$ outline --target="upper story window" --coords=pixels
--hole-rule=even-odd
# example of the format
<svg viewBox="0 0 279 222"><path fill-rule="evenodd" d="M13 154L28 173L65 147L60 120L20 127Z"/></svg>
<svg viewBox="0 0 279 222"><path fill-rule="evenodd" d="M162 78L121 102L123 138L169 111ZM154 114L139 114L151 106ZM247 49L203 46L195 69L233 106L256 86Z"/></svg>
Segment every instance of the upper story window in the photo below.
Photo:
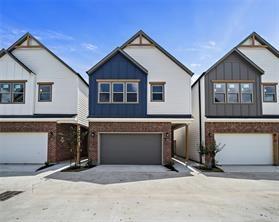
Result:
<svg viewBox="0 0 279 222"><path fill-rule="evenodd" d="M277 102L276 86L276 84L264 84L263 87L263 101L266 102Z"/></svg>
<svg viewBox="0 0 279 222"><path fill-rule="evenodd" d="M239 101L239 84L237 83L228 83L227 86L227 99L228 103L238 103Z"/></svg>
<svg viewBox="0 0 279 222"><path fill-rule="evenodd" d="M243 83L239 84L241 85L241 102L244 103L252 103L253 101L253 84L251 83Z"/></svg>
<svg viewBox="0 0 279 222"><path fill-rule="evenodd" d="M126 80L128 81L104 81L98 82L98 103L118 103L122 104L131 103L138 103L139 98L138 97L139 90L138 81L132 81Z"/></svg>
<svg viewBox="0 0 279 222"><path fill-rule="evenodd" d="M39 91L38 97L38 101L41 102L51 102L52 100L52 84L54 83L38 83L38 93Z"/></svg>
<svg viewBox="0 0 279 222"><path fill-rule="evenodd" d="M137 103L138 101L138 83L132 82L127 82L126 85L127 103Z"/></svg>
<svg viewBox="0 0 279 222"><path fill-rule="evenodd" d="M214 83L214 99L215 103L225 103L226 99L226 84L224 83Z"/></svg>
<svg viewBox="0 0 279 222"><path fill-rule="evenodd" d="M151 85L151 102L164 102L165 100L165 91L164 86L165 88L165 83L158 83L154 82L156 83L150 83Z"/></svg>
<svg viewBox="0 0 279 222"><path fill-rule="evenodd" d="M0 82L0 104L17 104L24 103L25 93L25 83L19 82Z"/></svg>
<svg viewBox="0 0 279 222"><path fill-rule="evenodd" d="M231 82L232 83L228 82L229 83L214 83L214 103L252 103L253 101L253 83L247 83L235 82L237 83Z"/></svg>
<svg viewBox="0 0 279 222"><path fill-rule="evenodd" d="M113 96L113 103L123 103L124 101L124 83L122 82L123 83L114 82L113 84L112 82L113 90L112 94Z"/></svg>
<svg viewBox="0 0 279 222"><path fill-rule="evenodd" d="M112 100L110 98L111 96L111 83L99 83L99 103L108 103Z"/></svg>

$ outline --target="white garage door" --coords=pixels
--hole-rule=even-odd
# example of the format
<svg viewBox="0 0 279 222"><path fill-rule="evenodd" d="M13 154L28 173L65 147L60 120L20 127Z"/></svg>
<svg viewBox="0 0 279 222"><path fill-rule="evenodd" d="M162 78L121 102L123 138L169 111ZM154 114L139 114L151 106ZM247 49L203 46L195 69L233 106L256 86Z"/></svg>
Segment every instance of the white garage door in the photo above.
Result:
<svg viewBox="0 0 279 222"><path fill-rule="evenodd" d="M48 133L0 133L0 163L44 163L47 159Z"/></svg>
<svg viewBox="0 0 279 222"><path fill-rule="evenodd" d="M216 159L218 164L230 165L269 165L273 164L273 155L272 134L215 134L215 139L217 144L220 143L225 145L221 152L216 155Z"/></svg>

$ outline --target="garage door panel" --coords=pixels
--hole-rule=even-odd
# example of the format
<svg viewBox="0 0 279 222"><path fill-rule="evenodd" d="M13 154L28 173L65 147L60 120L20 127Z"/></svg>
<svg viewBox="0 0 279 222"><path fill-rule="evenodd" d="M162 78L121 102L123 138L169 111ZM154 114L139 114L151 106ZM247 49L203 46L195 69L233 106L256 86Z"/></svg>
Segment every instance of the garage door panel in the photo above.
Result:
<svg viewBox="0 0 279 222"><path fill-rule="evenodd" d="M0 133L0 163L44 163L47 159L48 133Z"/></svg>
<svg viewBox="0 0 279 222"><path fill-rule="evenodd" d="M220 143L225 145L221 152L217 153L216 158L218 164L229 165L271 165L273 162L273 155L272 134L215 134L215 139L217 144Z"/></svg>
<svg viewBox="0 0 279 222"><path fill-rule="evenodd" d="M100 155L101 164L140 164L138 165L147 164L161 164L161 159L162 153L161 155L162 144L161 146L162 134L101 134Z"/></svg>

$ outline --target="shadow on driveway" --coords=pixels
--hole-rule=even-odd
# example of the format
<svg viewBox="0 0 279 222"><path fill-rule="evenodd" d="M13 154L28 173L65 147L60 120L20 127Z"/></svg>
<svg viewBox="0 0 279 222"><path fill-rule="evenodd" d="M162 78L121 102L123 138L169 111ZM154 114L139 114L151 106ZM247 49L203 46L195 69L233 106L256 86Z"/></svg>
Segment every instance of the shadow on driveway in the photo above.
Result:
<svg viewBox="0 0 279 222"><path fill-rule="evenodd" d="M154 180L164 179L185 177L192 176L187 169L179 172L171 171L166 168L162 166L130 166L99 166L89 169L85 171L77 172L57 172L53 174L47 176L46 178L51 179L62 180L76 182L86 182L105 185L110 184L133 182L141 181Z"/></svg>

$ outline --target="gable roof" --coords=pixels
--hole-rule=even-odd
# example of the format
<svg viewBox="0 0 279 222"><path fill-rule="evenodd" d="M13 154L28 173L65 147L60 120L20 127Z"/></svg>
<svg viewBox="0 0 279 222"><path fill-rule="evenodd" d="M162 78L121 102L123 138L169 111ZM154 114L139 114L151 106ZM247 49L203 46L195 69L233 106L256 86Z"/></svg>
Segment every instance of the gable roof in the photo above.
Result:
<svg viewBox="0 0 279 222"><path fill-rule="evenodd" d="M145 38L164 54L176 64L191 76L194 74L193 72L180 62L173 56L168 52L161 46L151 38L144 32L141 30L140 30L123 44L120 48L123 49L136 39L137 37L142 36Z"/></svg>
<svg viewBox="0 0 279 222"><path fill-rule="evenodd" d="M11 53L4 49L3 48L0 52L0 59L3 55L7 54L9 56L23 68L28 72L31 73L35 74L33 71L19 60Z"/></svg>
<svg viewBox="0 0 279 222"><path fill-rule="evenodd" d="M148 70L146 69L140 64L129 55L121 49L122 48L117 47L110 53L95 65L87 71L87 74L90 75L94 72L100 67L108 61L114 56L118 53L122 54L123 56L131 62L145 73L147 74L148 72Z"/></svg>
<svg viewBox="0 0 279 222"><path fill-rule="evenodd" d="M275 56L279 57L279 51L268 42L264 39L257 33L256 32L252 32L251 34L247 36L244 40L239 43L236 47L241 47L242 44L249 39L254 37L257 41L263 45L266 45L268 50L272 52Z"/></svg>
<svg viewBox="0 0 279 222"><path fill-rule="evenodd" d="M84 80L82 76L67 64L60 58L56 55L43 44L41 42L28 32L25 34L13 44L6 50L9 52L11 52L16 49L16 47L20 45L28 38L32 38L34 40L43 48L48 52L60 62L71 71L76 75L88 86L88 83Z"/></svg>
<svg viewBox="0 0 279 222"><path fill-rule="evenodd" d="M251 60L239 50L235 47L231 50L220 59L206 71L201 74L197 80L193 83L191 87L192 87L205 75L217 66L222 62L229 56L233 53L236 53L248 63L257 70L258 70L260 74L264 74L264 70L263 70L258 66Z"/></svg>

